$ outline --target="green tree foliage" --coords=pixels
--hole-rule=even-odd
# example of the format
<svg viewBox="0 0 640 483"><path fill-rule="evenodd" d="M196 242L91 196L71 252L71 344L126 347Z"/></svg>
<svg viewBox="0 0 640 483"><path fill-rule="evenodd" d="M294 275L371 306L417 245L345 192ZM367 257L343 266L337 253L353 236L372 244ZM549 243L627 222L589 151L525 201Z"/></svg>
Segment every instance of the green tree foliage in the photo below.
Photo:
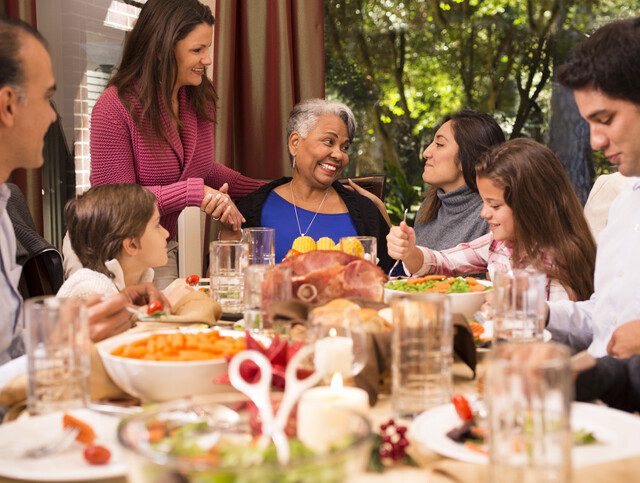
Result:
<svg viewBox="0 0 640 483"><path fill-rule="evenodd" d="M421 153L432 137L438 121L445 114L466 106L492 113L510 137L529 136L544 142L547 138L553 61L560 49L569 49L573 46L565 38L579 38L613 18L630 17L640 12L640 0L325 0L326 91L328 96L342 100L352 107L360 123L359 136L352 148L350 175L386 171L396 180L388 191L387 203L391 214L396 220L405 206L416 205L419 201L423 163ZM596 164L596 173L603 170Z"/></svg>

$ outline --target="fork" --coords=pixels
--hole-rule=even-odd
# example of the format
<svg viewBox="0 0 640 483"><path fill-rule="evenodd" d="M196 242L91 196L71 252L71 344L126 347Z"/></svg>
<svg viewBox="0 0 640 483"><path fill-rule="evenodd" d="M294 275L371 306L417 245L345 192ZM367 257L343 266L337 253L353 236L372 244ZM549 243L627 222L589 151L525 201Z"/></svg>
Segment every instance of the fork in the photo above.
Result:
<svg viewBox="0 0 640 483"><path fill-rule="evenodd" d="M390 270L388 274L391 276L391 275L398 265L400 261L398 258ZM408 208L405 208L403 216L403 222L407 223L406 222L407 215L408 211Z"/></svg>
<svg viewBox="0 0 640 483"><path fill-rule="evenodd" d="M40 458L61 452L67 449L75 440L80 430L76 427L68 427L57 437L44 444L27 449L22 452L19 458L30 458L28 459Z"/></svg>

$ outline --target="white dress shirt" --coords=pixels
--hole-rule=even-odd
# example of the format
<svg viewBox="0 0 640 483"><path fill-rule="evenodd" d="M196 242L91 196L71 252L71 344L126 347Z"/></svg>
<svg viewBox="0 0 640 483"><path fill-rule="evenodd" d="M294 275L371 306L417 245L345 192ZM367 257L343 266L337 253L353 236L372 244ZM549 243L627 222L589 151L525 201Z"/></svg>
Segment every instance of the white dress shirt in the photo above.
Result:
<svg viewBox="0 0 640 483"><path fill-rule="evenodd" d="M611 205L607 225L599 236L594 282L594 293L588 301L578 302L563 301L549 304L550 315L548 328L552 334L554 339L569 345L576 351L587 349L595 357L601 357L607 354L606 348L614 329L629 321L640 319L640 182L636 182L630 190L622 192Z"/></svg>

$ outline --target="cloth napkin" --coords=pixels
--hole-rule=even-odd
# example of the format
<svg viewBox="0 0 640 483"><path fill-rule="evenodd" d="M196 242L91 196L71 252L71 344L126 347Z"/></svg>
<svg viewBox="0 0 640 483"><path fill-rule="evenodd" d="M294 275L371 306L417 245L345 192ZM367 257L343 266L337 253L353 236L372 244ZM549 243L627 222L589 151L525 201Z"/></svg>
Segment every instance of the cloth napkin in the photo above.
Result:
<svg viewBox="0 0 640 483"><path fill-rule="evenodd" d="M377 401L379 393L389 386L391 362L391 331L375 332L368 334L368 353L364 369L355 378L355 384L368 392L370 405L374 405ZM289 335L294 339L304 337L308 314L317 306L297 300L273 303L268 310L274 325L289 327ZM475 376L477 361L476 348L472 332L465 318L459 314L453 314L452 319L454 327L454 352L465 364L471 368ZM387 306L385 304L358 299L349 299L364 308L380 309Z"/></svg>

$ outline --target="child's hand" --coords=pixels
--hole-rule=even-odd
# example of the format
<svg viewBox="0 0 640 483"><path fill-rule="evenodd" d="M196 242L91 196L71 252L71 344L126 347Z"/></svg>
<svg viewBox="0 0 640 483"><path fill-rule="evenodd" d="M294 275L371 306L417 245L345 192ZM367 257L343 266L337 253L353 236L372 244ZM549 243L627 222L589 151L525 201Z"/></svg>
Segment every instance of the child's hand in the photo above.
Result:
<svg viewBox="0 0 640 483"><path fill-rule="evenodd" d="M387 249L389 256L397 260L403 260L413 251L416 245L416 240L415 231L403 221L400 225L391 227L389 234L387 236Z"/></svg>

